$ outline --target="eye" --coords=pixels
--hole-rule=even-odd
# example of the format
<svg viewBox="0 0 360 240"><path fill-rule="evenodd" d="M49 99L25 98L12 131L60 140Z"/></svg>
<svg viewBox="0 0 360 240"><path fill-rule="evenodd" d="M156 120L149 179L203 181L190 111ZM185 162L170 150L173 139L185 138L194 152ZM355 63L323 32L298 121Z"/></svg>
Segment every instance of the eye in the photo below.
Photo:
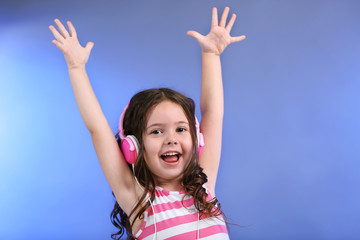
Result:
<svg viewBox="0 0 360 240"><path fill-rule="evenodd" d="M177 132L184 132L188 129L181 127L177 129Z"/></svg>
<svg viewBox="0 0 360 240"><path fill-rule="evenodd" d="M157 129L152 131L151 130L151 134L160 134L161 132L162 131Z"/></svg>

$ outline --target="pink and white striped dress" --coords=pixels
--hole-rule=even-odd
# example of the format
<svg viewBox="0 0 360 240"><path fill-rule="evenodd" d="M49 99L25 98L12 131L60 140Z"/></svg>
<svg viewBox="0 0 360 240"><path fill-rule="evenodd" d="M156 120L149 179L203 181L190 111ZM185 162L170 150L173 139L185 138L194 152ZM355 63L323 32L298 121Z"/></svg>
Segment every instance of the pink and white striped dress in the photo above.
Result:
<svg viewBox="0 0 360 240"><path fill-rule="evenodd" d="M153 202L153 205L156 215L157 239L178 240L193 240L197 239L198 219L198 213L194 205L194 201L192 196L186 196L182 202L185 192L168 191L158 186L155 189L155 198ZM199 239L204 240L228 240L229 237L225 223L222 216L216 217L200 218L199 233ZM144 213L144 220L142 226L138 232L134 234L135 238L145 240L152 240L155 233L153 210L150 206ZM208 199L212 199L209 193Z"/></svg>

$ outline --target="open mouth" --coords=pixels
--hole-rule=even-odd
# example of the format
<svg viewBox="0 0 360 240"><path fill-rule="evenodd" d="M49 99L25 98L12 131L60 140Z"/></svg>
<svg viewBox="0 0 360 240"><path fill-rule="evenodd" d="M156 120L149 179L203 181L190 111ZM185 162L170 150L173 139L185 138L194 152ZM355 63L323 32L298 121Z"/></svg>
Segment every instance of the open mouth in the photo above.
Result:
<svg viewBox="0 0 360 240"><path fill-rule="evenodd" d="M161 157L166 163L175 163L180 159L178 158L182 155L176 152L170 152L168 153L162 154Z"/></svg>

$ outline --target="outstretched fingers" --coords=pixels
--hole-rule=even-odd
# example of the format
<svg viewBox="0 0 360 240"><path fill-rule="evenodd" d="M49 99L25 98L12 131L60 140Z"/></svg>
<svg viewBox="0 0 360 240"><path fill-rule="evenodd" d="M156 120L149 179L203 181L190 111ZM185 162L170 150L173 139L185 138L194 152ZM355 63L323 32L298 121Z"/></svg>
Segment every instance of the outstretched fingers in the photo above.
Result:
<svg viewBox="0 0 360 240"><path fill-rule="evenodd" d="M228 15L229 11L229 7L225 7L225 8L221 17L219 25L221 27L225 27L226 22Z"/></svg>
<svg viewBox="0 0 360 240"><path fill-rule="evenodd" d="M58 27L61 34L65 39L69 37L70 36L68 32L64 26L60 21L59 19L56 19L54 20Z"/></svg>
<svg viewBox="0 0 360 240"><path fill-rule="evenodd" d="M228 32L230 32L232 28L236 18L236 14L232 14L232 15L228 23L225 28Z"/></svg>
<svg viewBox="0 0 360 240"><path fill-rule="evenodd" d="M64 41L64 37L58 32L54 26L50 25L49 28L53 34L55 38L56 38L58 42L63 43Z"/></svg>
<svg viewBox="0 0 360 240"><path fill-rule="evenodd" d="M218 25L218 19L217 8L215 7L213 8L212 17L212 21L211 28L219 26Z"/></svg>
<svg viewBox="0 0 360 240"><path fill-rule="evenodd" d="M73 37L77 37L77 35L76 31L74 27L70 21L67 21L67 24L70 32L70 36Z"/></svg>
<svg viewBox="0 0 360 240"><path fill-rule="evenodd" d="M188 31L187 34L188 35L195 38L198 42L199 41L203 38L205 37L201 34L195 31Z"/></svg>
<svg viewBox="0 0 360 240"><path fill-rule="evenodd" d="M58 47L63 53L64 51L63 44L56 40L54 40L51 42L57 46L55 47Z"/></svg>
<svg viewBox="0 0 360 240"><path fill-rule="evenodd" d="M88 42L85 47L85 48L89 53L89 55L94 45L94 42Z"/></svg>
<svg viewBox="0 0 360 240"><path fill-rule="evenodd" d="M232 14L232 15L228 23L225 27L226 22L230 8L226 6L220 20L219 26L223 27L230 33L231 30L234 24L236 18L236 14ZM240 35L242 36L232 37L231 38L231 43L238 42L243 40L247 37L244 35Z"/></svg>
<svg viewBox="0 0 360 240"><path fill-rule="evenodd" d="M240 35L242 36L235 37L231 37L231 43L238 42L243 40L247 37L244 35Z"/></svg>
<svg viewBox="0 0 360 240"><path fill-rule="evenodd" d="M223 27L229 32L230 32L232 28L236 18L236 14L232 14L232 15L227 25L226 26L226 22L229 12L230 8L228 7L225 8L220 20L220 23L218 23L217 7L216 9L214 6L213 10L212 21L212 27L218 26Z"/></svg>

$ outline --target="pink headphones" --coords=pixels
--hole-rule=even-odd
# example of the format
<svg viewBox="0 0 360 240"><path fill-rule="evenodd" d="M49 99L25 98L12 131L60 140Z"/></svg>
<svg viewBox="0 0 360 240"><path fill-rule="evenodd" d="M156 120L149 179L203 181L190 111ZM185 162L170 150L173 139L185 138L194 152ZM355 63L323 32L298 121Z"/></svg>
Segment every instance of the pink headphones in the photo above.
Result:
<svg viewBox="0 0 360 240"><path fill-rule="evenodd" d="M124 134L123 123L123 119L126 111L128 107L128 105L127 104L121 115L119 122L119 136L121 140L121 149L124 156L127 162L131 164L135 164L139 150L139 143L137 139L134 135L129 135L125 136ZM202 133L200 133L199 122L195 115L196 125L196 132L198 143L198 154L199 156L201 152L204 145L204 138Z"/></svg>

